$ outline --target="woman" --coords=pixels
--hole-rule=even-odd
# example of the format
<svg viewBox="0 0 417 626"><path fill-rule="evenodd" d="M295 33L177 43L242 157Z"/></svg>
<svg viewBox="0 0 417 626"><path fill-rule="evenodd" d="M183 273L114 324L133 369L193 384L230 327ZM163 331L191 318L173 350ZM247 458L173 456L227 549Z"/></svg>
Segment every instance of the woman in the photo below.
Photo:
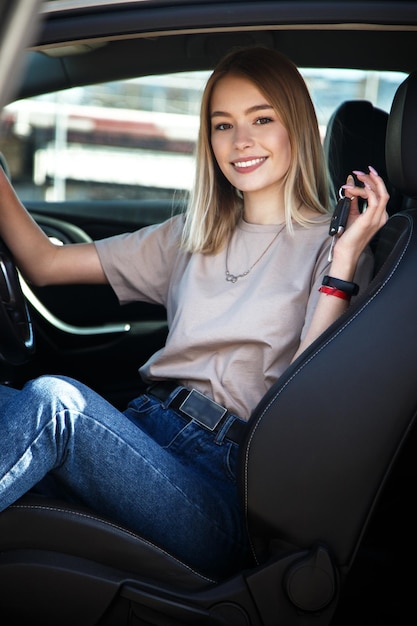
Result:
<svg viewBox="0 0 417 626"><path fill-rule="evenodd" d="M329 184L314 110L305 84L294 64L277 53L260 47L231 53L220 63L209 80L202 101L195 187L186 214L137 232L92 243L54 247L18 201L5 176L0 176L0 231L24 276L34 284L69 283L110 283L121 303L137 299L164 304L167 309L169 333L166 345L139 369L150 388L121 413L79 382L62 377L47 376L28 382L22 390L4 389L0 446L0 509L4 509L47 476L66 497L81 502L131 528L195 568L214 576L227 576L248 558L245 525L237 493L235 472L239 445L248 417L260 398L292 361L345 310L356 287L366 285L372 272L372 259L366 244L386 220L387 193L383 182L371 166L368 173L356 172L361 188L349 177L345 190L353 199L347 228L334 247L333 260L329 263ZM368 210L360 215L356 197L365 198Z"/></svg>

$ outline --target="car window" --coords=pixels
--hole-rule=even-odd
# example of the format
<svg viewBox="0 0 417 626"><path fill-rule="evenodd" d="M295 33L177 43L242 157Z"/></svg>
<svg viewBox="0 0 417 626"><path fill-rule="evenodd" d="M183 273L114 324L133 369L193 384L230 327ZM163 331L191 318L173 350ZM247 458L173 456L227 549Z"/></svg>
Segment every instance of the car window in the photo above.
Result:
<svg viewBox="0 0 417 626"><path fill-rule="evenodd" d="M187 195L193 181L195 141L197 137L200 99L209 72L188 72L161 76L153 76L76 88L19 101L7 106L3 113L0 141L0 151L4 153L15 187L22 200L38 200L50 202L75 201L158 199ZM314 102L323 136L330 116L341 102L351 99L367 99L388 112L395 90L406 75L398 72L368 72L352 70L320 70L307 68L302 70Z"/></svg>

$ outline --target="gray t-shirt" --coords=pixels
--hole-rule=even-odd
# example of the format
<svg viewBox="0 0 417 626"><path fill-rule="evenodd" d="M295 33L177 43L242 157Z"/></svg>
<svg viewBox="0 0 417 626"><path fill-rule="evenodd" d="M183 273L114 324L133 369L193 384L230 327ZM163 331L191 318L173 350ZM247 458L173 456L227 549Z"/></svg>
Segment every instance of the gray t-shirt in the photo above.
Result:
<svg viewBox="0 0 417 626"><path fill-rule="evenodd" d="M290 363L308 327L319 296L318 289L329 267L328 256L330 241L328 234L329 223L321 218L309 229L294 223L294 235L290 234L284 225L255 225L240 221L235 230L228 251L228 270L235 275L242 274L256 262L250 272L233 283L226 281L226 249L214 255L190 254L181 249L179 245L183 222L183 216L175 216L164 223L96 242L96 247L105 273L121 304L137 300L161 304L166 306L169 332L165 347L154 354L139 370L144 380L175 379L188 387L198 389L244 419L248 418L257 403ZM369 282L373 266L373 258L370 250L362 255L355 281L363 287ZM262 255L279 230L278 236L266 252Z"/></svg>

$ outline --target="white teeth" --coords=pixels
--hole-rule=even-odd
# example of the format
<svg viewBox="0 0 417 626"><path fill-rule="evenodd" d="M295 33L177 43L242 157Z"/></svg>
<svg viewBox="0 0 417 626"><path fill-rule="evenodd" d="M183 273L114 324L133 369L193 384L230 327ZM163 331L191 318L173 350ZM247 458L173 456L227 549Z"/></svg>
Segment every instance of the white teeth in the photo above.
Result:
<svg viewBox="0 0 417 626"><path fill-rule="evenodd" d="M266 159L264 158L257 158L247 161L241 162L237 162L233 163L234 166L240 168L247 168L260 163L264 161Z"/></svg>

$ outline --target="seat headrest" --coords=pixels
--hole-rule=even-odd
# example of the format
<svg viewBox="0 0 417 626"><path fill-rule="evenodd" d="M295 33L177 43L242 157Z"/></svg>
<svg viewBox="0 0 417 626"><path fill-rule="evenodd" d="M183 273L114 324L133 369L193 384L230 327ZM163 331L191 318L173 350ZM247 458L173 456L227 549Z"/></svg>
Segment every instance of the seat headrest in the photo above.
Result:
<svg viewBox="0 0 417 626"><path fill-rule="evenodd" d="M417 71L413 71L399 86L394 97L392 104L387 127L386 144L386 156L387 170L390 181L401 193L411 198L417 197Z"/></svg>
<svg viewBox="0 0 417 626"><path fill-rule="evenodd" d="M347 175L354 170L361 170L367 172L369 164L374 166L386 183L390 196L388 212L393 214L398 208L399 201L398 195L390 185L386 169L385 154L385 142L388 119L388 113L374 106L371 102L364 100L350 100L344 102L335 110L328 123L324 140L324 149L332 181L336 192L346 181Z"/></svg>

